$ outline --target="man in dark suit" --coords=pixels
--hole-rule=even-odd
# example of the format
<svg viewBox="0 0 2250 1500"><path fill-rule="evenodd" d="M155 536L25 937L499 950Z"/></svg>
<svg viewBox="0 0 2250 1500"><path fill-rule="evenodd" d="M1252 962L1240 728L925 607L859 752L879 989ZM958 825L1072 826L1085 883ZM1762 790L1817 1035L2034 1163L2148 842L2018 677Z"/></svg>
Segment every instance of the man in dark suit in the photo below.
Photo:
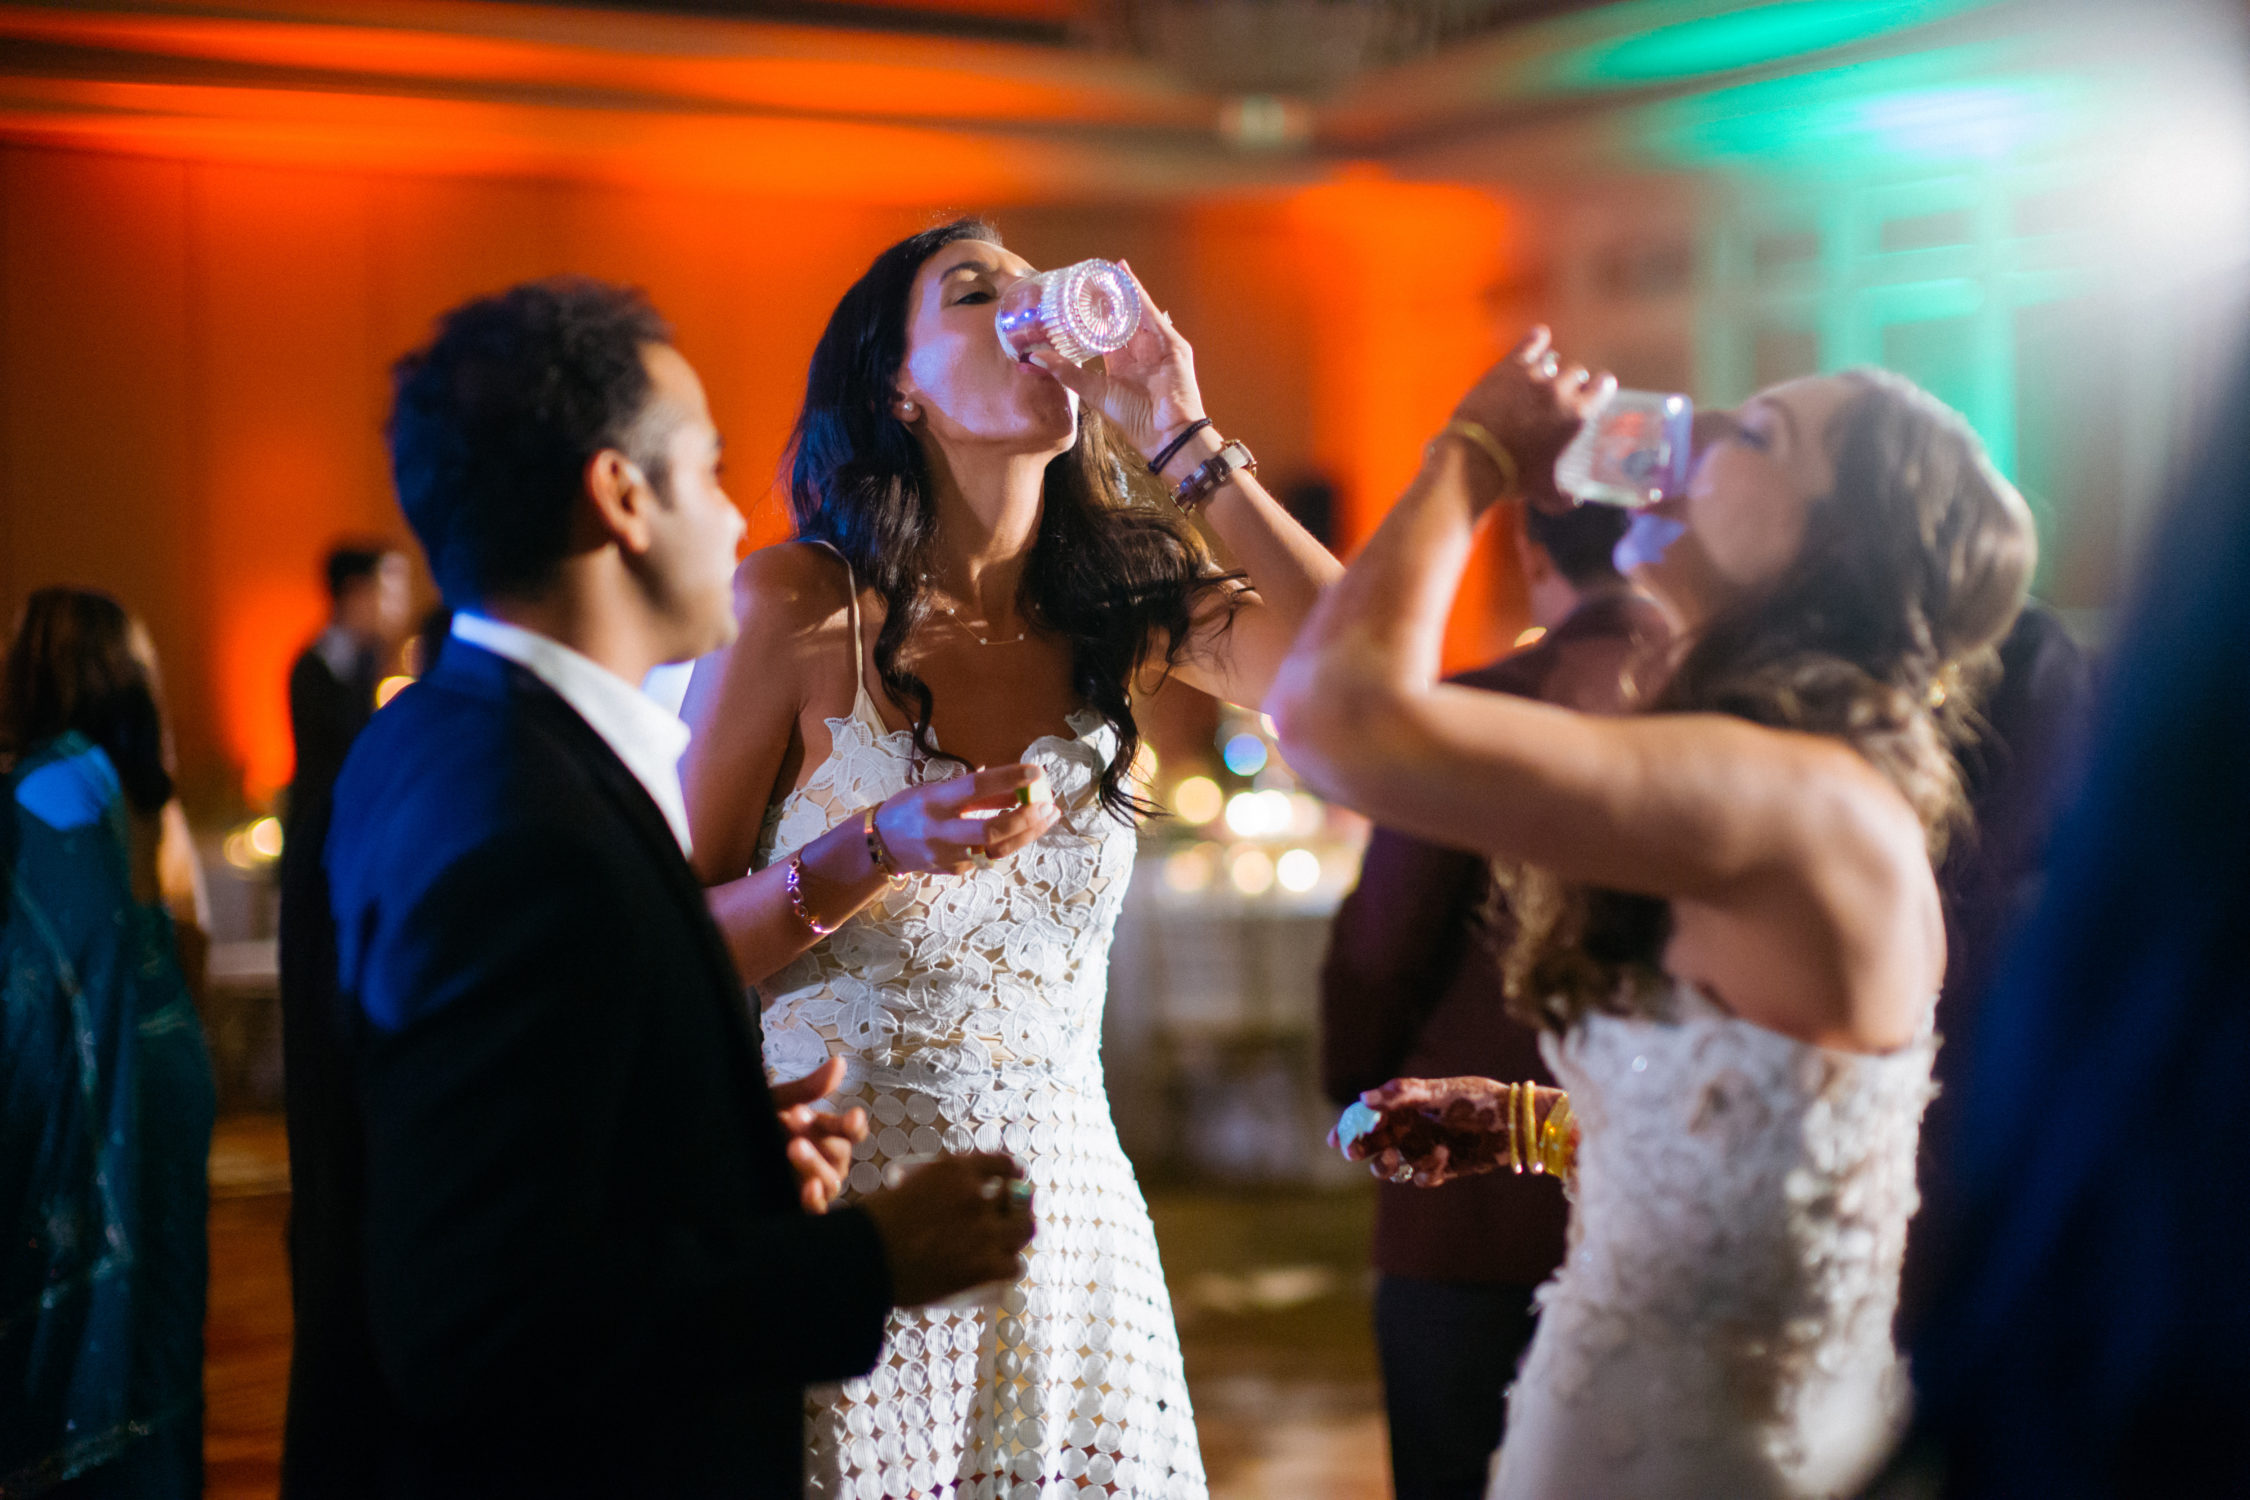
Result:
<svg viewBox="0 0 2250 1500"><path fill-rule="evenodd" d="M1475 1500L1485 1492L1488 1460L1502 1438L1505 1390L1534 1331L1533 1289L1553 1273L1563 1256L1567 1209L1555 1182L1494 1172L1430 1187L1380 1184L1373 1257L1378 1274L1376 1318L1397 1500ZM1494 934L1483 929L1492 891L1486 860L1378 828L1364 856L1360 880L1338 912L1322 979L1324 1075L1328 1092L1341 1104L1394 1077L1479 1076L1552 1085L1533 1031L1507 1015ZM1628 517L1615 508L1587 505L1557 517L1526 509L1517 543L1541 639L1454 682L1609 713L1629 706L1631 666L1660 649L1670 634L1658 606L1626 584L1611 559Z"/></svg>
<svg viewBox="0 0 2250 1500"><path fill-rule="evenodd" d="M685 728L635 688L650 668L723 645L731 633L730 573L743 524L718 484L718 441L699 382L639 295L568 278L518 287L448 313L431 344L401 361L389 434L400 499L458 622L436 669L378 714L351 753L332 800L323 858L298 861L284 948L297 1328L283 1483L291 1496L798 1496L803 1384L865 1372L879 1354L887 1312L1013 1275L1032 1220L1007 1157L945 1157L853 1208L822 1213L866 1124L802 1107L835 1081L835 1063L777 1099L766 1084L752 1015L683 850L688 836L675 768Z"/></svg>
<svg viewBox="0 0 2250 1500"><path fill-rule="evenodd" d="M323 568L332 611L324 629L295 659L287 684L295 763L285 810L292 826L324 806L352 743L373 714L386 651L404 634L410 606L409 563L403 554L380 545L344 544L331 549Z"/></svg>

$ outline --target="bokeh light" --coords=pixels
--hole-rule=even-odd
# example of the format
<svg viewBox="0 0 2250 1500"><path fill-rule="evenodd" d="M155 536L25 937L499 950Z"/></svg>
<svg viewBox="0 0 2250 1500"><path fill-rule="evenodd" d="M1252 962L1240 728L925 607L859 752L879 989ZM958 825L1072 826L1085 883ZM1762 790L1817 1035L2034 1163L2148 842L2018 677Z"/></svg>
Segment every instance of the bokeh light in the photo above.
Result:
<svg viewBox="0 0 2250 1500"><path fill-rule="evenodd" d="M1275 877L1275 865L1272 857L1261 848L1251 847L1236 851L1229 863L1229 873L1232 884L1244 895L1257 896L1267 893L1272 887Z"/></svg>
<svg viewBox="0 0 2250 1500"><path fill-rule="evenodd" d="M1228 829L1240 838L1258 838L1279 836L1289 831L1296 813L1289 794L1276 790L1237 793L1225 802L1225 816Z"/></svg>
<svg viewBox="0 0 2250 1500"><path fill-rule="evenodd" d="M278 819L269 815L249 821L232 830L222 842L222 855L231 866L246 871L256 871L272 865L281 856L284 846L283 826Z"/></svg>
<svg viewBox="0 0 2250 1500"><path fill-rule="evenodd" d="M1212 884L1218 873L1217 848L1207 842L1174 852L1166 860L1163 867L1164 882L1173 890L1188 894L1204 891Z"/></svg>
<svg viewBox="0 0 2250 1500"><path fill-rule="evenodd" d="M1174 808L1182 819L1193 825L1205 825L1217 819L1225 809L1225 798L1216 782L1205 776L1192 776L1182 780L1174 790Z"/></svg>
<svg viewBox="0 0 2250 1500"><path fill-rule="evenodd" d="M1254 776L1268 764L1269 751L1265 742L1255 734L1243 733L1234 736L1227 741L1223 751L1223 758L1230 771L1242 776Z"/></svg>

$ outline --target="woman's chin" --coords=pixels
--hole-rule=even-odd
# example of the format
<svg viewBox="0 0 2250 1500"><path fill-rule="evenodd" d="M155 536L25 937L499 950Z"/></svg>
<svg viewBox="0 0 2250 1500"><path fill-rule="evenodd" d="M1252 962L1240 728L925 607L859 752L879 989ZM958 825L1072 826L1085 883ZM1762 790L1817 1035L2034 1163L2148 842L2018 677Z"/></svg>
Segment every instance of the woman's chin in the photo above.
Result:
<svg viewBox="0 0 2250 1500"><path fill-rule="evenodd" d="M1679 560L1669 552L1663 556L1632 568L1627 576L1634 586L1654 598L1677 628L1691 632L1709 613L1708 604Z"/></svg>
<svg viewBox="0 0 2250 1500"><path fill-rule="evenodd" d="M1051 457L1067 450L1076 439L1079 423L1076 396L1070 396L1068 401L1057 410L1035 410L1026 424L1025 445L1029 451L1042 452Z"/></svg>

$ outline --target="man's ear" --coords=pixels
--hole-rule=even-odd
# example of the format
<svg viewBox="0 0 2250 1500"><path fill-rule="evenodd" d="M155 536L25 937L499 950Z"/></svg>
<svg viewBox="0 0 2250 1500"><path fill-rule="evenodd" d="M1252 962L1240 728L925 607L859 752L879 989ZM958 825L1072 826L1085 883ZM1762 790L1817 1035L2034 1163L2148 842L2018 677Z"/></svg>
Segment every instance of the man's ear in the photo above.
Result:
<svg viewBox="0 0 2250 1500"><path fill-rule="evenodd" d="M589 460L583 474L583 486L599 535L615 543L629 556L645 555L652 543L650 520L658 500L642 468L615 448L603 448Z"/></svg>

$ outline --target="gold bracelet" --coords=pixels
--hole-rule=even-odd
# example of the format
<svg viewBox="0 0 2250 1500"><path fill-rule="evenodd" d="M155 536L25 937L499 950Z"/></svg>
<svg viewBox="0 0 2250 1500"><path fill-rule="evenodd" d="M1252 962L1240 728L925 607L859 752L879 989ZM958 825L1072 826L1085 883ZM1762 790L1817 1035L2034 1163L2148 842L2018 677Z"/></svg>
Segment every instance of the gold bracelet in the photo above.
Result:
<svg viewBox="0 0 2250 1500"><path fill-rule="evenodd" d="M1507 1110L1509 1118L1508 1138L1509 1150L1509 1164L1512 1171L1520 1175L1524 1169L1524 1150L1528 1143L1523 1139L1521 1129L1520 1093L1523 1085L1511 1082L1508 1086Z"/></svg>
<svg viewBox="0 0 2250 1500"><path fill-rule="evenodd" d="M1439 435L1461 439L1484 454L1494 464L1502 479L1500 494L1503 498L1520 493L1520 472L1514 457L1492 432L1481 424L1469 419L1455 418L1447 423Z"/></svg>
<svg viewBox="0 0 2250 1500"><path fill-rule="evenodd" d="M1524 1152L1529 1170L1536 1174L1544 1171L1537 1149L1539 1138L1536 1102L1537 1086L1527 1081L1523 1086L1520 1120L1525 1144Z"/></svg>
<svg viewBox="0 0 2250 1500"><path fill-rule="evenodd" d="M793 855L788 866L785 884L791 907L795 915L816 938L823 938L836 930L834 925L824 923L811 912L804 898L802 887L803 861L801 855Z"/></svg>
<svg viewBox="0 0 2250 1500"><path fill-rule="evenodd" d="M876 822L879 805L870 805L862 811L862 833L872 866L884 876L888 885L895 887L903 882L903 877L883 839Z"/></svg>
<svg viewBox="0 0 2250 1500"><path fill-rule="evenodd" d="M1568 1094L1563 1092L1549 1111L1541 1126L1540 1151L1546 1171L1561 1180L1568 1186L1575 1166L1575 1121Z"/></svg>

